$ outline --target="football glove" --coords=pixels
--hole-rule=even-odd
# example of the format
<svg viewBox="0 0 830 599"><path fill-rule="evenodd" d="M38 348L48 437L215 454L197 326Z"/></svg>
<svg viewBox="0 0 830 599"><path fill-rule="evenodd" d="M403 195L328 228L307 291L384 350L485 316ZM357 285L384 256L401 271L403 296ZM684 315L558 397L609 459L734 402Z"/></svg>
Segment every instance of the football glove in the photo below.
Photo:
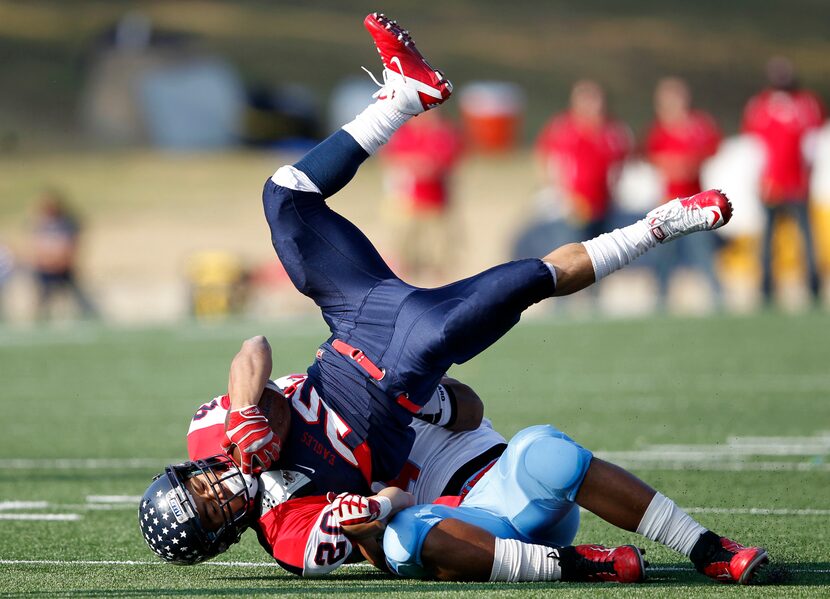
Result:
<svg viewBox="0 0 830 599"><path fill-rule="evenodd" d="M336 495L331 491L327 495L327 500L331 505L331 514L336 524L342 526L349 526L363 524L386 518L391 511L391 500L386 497L365 497L359 494L343 493Z"/></svg>
<svg viewBox="0 0 830 599"><path fill-rule="evenodd" d="M222 450L233 458L232 450L235 445L239 451L239 465L243 474L252 475L257 475L266 470L279 458L281 448L280 441L274 434L269 422L258 406L254 405L230 411L225 437L222 441Z"/></svg>

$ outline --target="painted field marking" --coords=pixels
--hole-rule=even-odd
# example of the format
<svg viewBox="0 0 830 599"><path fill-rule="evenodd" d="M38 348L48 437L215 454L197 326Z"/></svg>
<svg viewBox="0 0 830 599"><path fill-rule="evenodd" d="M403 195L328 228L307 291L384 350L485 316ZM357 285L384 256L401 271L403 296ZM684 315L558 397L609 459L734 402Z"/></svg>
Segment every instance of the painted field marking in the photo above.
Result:
<svg viewBox="0 0 830 599"><path fill-rule="evenodd" d="M127 503L132 504L136 504L141 500L141 496L135 495L90 495L86 497L87 503L100 504L123 504Z"/></svg>
<svg viewBox="0 0 830 599"><path fill-rule="evenodd" d="M119 560L16 560L0 559L0 565L45 565L68 566L81 566L85 565L98 566L170 566L161 560L151 561ZM278 567L276 562L255 562L209 561L199 565L219 567L267 567L271 568Z"/></svg>
<svg viewBox="0 0 830 599"><path fill-rule="evenodd" d="M0 511L26 509L44 509L48 507L48 502L44 501L4 501L0 502Z"/></svg>
<svg viewBox="0 0 830 599"><path fill-rule="evenodd" d="M648 566L647 572L696 572L693 566L672 566L652 567ZM793 568L787 568L794 573L830 573L830 569L810 568L800 568L797 567Z"/></svg>
<svg viewBox="0 0 830 599"><path fill-rule="evenodd" d="M706 444L660 444L650 445L638 450L608 451L595 452L597 456L615 463L625 468L636 468L660 470L735 471L781 471L830 472L830 431L821 431L811 436L735 436L727 438L724 443ZM798 457L802 460L759 461L755 459L765 457Z"/></svg>
<svg viewBox="0 0 830 599"><path fill-rule="evenodd" d="M764 508L760 507L740 508L712 507L682 507L686 512L692 514L754 515L781 516L796 516L800 517L813 516L830 516L830 509L800 508ZM102 505L92 504L68 504L40 502L38 506L29 507L26 509L46 508L96 511L111 510L136 510L138 501L134 503L124 504L106 504Z"/></svg>
<svg viewBox="0 0 830 599"><path fill-rule="evenodd" d="M50 469L63 470L72 469L87 470L110 469L140 469L151 468L162 469L165 464L177 463L183 460L179 458L169 459L143 458L77 458L41 459L18 458L5 460L0 463L0 470L39 469Z"/></svg>
<svg viewBox="0 0 830 599"><path fill-rule="evenodd" d="M741 515L776 516L797 517L830 516L830 509L798 508L762 508L758 507L742 508L708 507L682 507L683 510L690 514L708 514ZM580 511L587 512L585 508L580 507Z"/></svg>
<svg viewBox="0 0 830 599"><path fill-rule="evenodd" d="M792 516L826 516L830 515L830 509L819 509L805 508L801 509L779 508L729 508L707 507L682 508L689 513L744 515L769 515Z"/></svg>
<svg viewBox="0 0 830 599"><path fill-rule="evenodd" d="M48 565L72 567L77 566L166 566L169 565L160 560L154 561L115 560L19 560L0 559L0 565ZM219 567L231 567L276 568L280 567L274 562L208 561L198 566ZM667 566L663 567L648 567L648 572L695 572L694 568L690 566ZM830 569L810 568L797 568L791 568L791 572L809 574L830 573ZM368 564L346 564L343 567L371 569Z"/></svg>
<svg viewBox="0 0 830 599"><path fill-rule="evenodd" d="M43 514L21 513L2 513L0 516L0 520L21 521L77 521L81 519L80 514L53 514L49 513Z"/></svg>
<svg viewBox="0 0 830 599"><path fill-rule="evenodd" d="M830 472L830 463L796 462L759 462L737 461L714 462L710 460L696 461L661 461L655 458L651 459L619 459L602 452L593 452L596 456L611 462L623 468L631 470L638 469L642 470L671 471L686 470L703 472L712 471L744 471L753 472L757 471L774 472L794 471L803 472Z"/></svg>
<svg viewBox="0 0 830 599"><path fill-rule="evenodd" d="M661 470L732 471L771 471L830 472L830 431L821 431L811 436L735 436L727 438L724 443L706 444L657 444L634 450L612 451L596 451L596 455L626 468ZM0 470L31 469L80 470L161 468L162 463L176 463L177 459L133 458L95 458L33 459L21 458L0 461ZM126 502L129 496L101 495L88 498L89 502L104 504ZM799 460L756 460L763 457L803 458Z"/></svg>
<svg viewBox="0 0 830 599"><path fill-rule="evenodd" d="M668 458L660 450L648 449L640 451L600 451L594 452L596 456L628 469L637 468L657 470L738 471L806 471L825 472L830 471L830 462L818 462L766 461L762 462L730 460L728 453L707 454L679 453ZM160 464L177 463L176 459L161 460L145 458L121 459L14 459L0 462L0 470L31 470L36 469L75 470L138 469L161 468Z"/></svg>

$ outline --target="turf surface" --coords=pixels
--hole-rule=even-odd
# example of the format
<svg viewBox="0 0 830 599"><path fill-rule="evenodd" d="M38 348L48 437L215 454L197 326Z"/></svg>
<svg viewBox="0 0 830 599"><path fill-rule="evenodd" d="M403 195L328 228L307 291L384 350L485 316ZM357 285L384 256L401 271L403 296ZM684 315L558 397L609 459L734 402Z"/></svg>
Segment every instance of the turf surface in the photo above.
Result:
<svg viewBox="0 0 830 599"><path fill-rule="evenodd" d="M640 543L654 567L646 584L626 588L601 585L608 596L826 596L830 589L830 431L830 374L827 369L830 317L815 312L796 317L767 314L746 318L667 319L565 323L552 319L528 320L480 358L452 372L479 390L497 427L508 435L531 423L552 422L587 446L623 464L692 511L704 525L742 541L766 546L778 567L776 585L748 589L717 586L692 571L687 561L656 545L610 527L586 513L577 542ZM362 566L344 568L328 580L300 580L272 566L250 533L215 564L183 569L159 564L145 547L136 526L134 501L167 460L184 457L184 431L195 406L225 389L229 361L245 336L266 332L274 344L275 373L302 370L325 332L314 322L262 325L249 323L142 330L113 330L92 325L60 329L0 330L0 378L3 382L0 460L0 597L264 596L273 594L414 597L450 594L594 596L597 586L556 584L448 584L393 580ZM63 519L20 520L28 515Z"/></svg>

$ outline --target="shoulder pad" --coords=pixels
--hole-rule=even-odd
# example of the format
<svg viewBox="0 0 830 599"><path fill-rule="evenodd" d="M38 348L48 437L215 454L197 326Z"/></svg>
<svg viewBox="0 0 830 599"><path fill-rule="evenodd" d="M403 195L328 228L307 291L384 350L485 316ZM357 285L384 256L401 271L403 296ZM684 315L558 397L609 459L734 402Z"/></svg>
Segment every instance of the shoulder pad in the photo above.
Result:
<svg viewBox="0 0 830 599"><path fill-rule="evenodd" d="M309 493L313 486L311 479L303 473L290 470L274 470L265 472L260 475L261 515L294 497L300 497Z"/></svg>

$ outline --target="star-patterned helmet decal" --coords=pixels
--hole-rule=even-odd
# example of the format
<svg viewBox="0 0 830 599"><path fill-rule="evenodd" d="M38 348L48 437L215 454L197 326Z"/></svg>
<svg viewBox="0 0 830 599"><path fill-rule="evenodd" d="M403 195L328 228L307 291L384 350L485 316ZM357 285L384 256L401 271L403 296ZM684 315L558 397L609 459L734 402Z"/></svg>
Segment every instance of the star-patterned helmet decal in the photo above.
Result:
<svg viewBox="0 0 830 599"><path fill-rule="evenodd" d="M190 494L184 486L184 481L197 473L208 477L215 497L225 497L217 491L226 479L237 476L242 479L238 469L226 456L215 456L203 461L183 463L167 467L152 483L140 501L138 513L140 529L149 548L165 561L183 564L195 564L216 555L238 540L246 525L246 515L251 503L245 484L238 485L242 491L233 496L244 496L243 507L232 513L229 508L225 508L225 523L215 532L208 532L203 527Z"/></svg>

